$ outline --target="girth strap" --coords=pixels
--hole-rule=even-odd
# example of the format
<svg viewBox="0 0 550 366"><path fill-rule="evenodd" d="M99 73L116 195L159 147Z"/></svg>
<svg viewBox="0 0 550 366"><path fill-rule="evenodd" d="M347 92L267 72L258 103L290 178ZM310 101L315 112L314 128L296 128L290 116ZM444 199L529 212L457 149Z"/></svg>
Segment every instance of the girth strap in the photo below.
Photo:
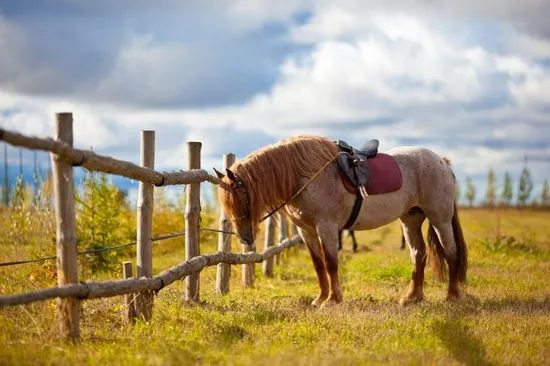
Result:
<svg viewBox="0 0 550 366"><path fill-rule="evenodd" d="M352 211L346 223L343 228L344 229L348 229L353 226L358 216L361 209L363 199L362 194L358 193L356 195L356 199L353 206Z"/></svg>

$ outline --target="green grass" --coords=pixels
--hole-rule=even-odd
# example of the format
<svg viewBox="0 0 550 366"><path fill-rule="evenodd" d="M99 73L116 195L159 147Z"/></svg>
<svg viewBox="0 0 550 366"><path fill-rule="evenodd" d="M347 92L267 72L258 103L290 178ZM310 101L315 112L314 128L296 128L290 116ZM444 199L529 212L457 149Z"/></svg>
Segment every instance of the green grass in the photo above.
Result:
<svg viewBox="0 0 550 366"><path fill-rule="evenodd" d="M57 339L55 301L50 301L0 310L0 364L99 364L163 365L172 364L317 365L396 364L450 364L485 365L508 364L546 364L550 356L550 212L468 210L460 212L470 254L466 299L456 304L445 303L446 285L439 282L428 271L425 288L426 302L402 309L397 303L407 286L412 268L408 252L399 250L400 232L396 223L373 231L358 233L360 253L351 253L351 243L346 241L340 254L344 304L319 311L308 306L319 290L311 262L305 249L291 250L285 254L272 279L263 277L258 264L255 289L243 289L240 283L240 266L232 267L231 293L223 298L214 294L215 268L205 269L201 275L201 305L183 304L183 284L179 282L161 291L156 298L153 321L127 326L122 321L122 297L83 301L81 323L82 341L75 346ZM46 278L51 268L35 265L0 269L0 292L5 294L43 287L55 282L54 278ZM155 272L178 262L184 257L182 241L174 239L172 244L155 246ZM515 238L512 244L496 243L500 237ZM215 251L211 243L202 249L203 253ZM500 230L495 228L500 214ZM112 278L118 274L102 274Z"/></svg>

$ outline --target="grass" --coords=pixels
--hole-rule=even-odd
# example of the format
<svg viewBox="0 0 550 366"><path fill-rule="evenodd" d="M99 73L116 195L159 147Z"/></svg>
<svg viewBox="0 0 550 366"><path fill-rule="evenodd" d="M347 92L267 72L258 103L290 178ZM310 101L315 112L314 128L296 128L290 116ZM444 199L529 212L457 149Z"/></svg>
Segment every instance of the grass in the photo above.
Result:
<svg viewBox="0 0 550 366"><path fill-rule="evenodd" d="M122 297L85 301L82 306L81 343L74 346L57 339L55 301L50 301L0 310L0 364L130 364L134 365L201 364L275 365L440 364L494 365L501 364L545 364L550 357L550 212L463 210L461 215L470 255L466 298L457 304L445 303L445 284L438 282L428 273L425 287L426 301L419 305L403 308L397 303L407 286L412 268L408 252L399 250L400 232L397 223L371 231L358 233L359 253L351 253L351 243L346 241L340 256L340 271L344 292L344 304L321 310L311 309L309 304L317 293L317 281L305 248L286 252L272 279L262 277L258 264L255 289L243 289L240 283L240 267L232 267L231 293L223 298L214 294L215 268L205 269L201 275L201 305L183 304L183 283L177 283L161 291L156 298L153 321L127 326L122 321ZM49 268L34 264L0 269L0 292L6 294L44 287L56 281L47 277ZM155 272L180 261L184 256L182 240L173 239L172 244L155 247ZM203 253L215 251L212 242L201 249ZM118 274L102 274L111 278Z"/></svg>

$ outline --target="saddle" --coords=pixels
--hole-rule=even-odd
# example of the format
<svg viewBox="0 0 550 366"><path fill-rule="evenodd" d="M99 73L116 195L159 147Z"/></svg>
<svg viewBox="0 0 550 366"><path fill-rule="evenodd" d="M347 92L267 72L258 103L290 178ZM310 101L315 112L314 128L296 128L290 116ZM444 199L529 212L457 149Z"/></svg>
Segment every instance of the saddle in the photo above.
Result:
<svg viewBox="0 0 550 366"><path fill-rule="evenodd" d="M360 150L356 149L345 142L341 140L337 140L336 143L340 151L337 159L341 171L357 189L362 197L365 198L368 196L367 190L367 186L369 179L368 159L374 157L378 154L379 140L375 139L372 139L365 144Z"/></svg>
<svg viewBox="0 0 550 366"><path fill-rule="evenodd" d="M363 200L369 195L383 194L393 192L401 188L403 180L401 171L399 166L395 159L390 155L378 152L379 141L376 139L368 141L360 150L354 148L342 140L335 141L340 151L337 158L339 167L339 172L344 186L348 191L356 196L355 202L350 215L343 229L348 229L353 226L360 212Z"/></svg>

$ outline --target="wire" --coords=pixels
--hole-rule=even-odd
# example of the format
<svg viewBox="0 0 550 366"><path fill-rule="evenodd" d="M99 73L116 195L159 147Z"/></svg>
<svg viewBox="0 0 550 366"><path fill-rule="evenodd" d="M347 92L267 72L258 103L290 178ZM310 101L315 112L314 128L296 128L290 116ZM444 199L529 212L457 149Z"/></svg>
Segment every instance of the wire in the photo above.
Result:
<svg viewBox="0 0 550 366"><path fill-rule="evenodd" d="M135 245L138 243L134 241L134 242L109 247L105 247L87 250L78 252L77 255L95 254L106 251L118 249ZM0 263L0 267L31 263L47 261L48 260L56 259L58 256L50 256L52 257L47 257L29 260L16 261ZM151 242L155 242L182 236L186 233L173 233L151 238Z"/></svg>

